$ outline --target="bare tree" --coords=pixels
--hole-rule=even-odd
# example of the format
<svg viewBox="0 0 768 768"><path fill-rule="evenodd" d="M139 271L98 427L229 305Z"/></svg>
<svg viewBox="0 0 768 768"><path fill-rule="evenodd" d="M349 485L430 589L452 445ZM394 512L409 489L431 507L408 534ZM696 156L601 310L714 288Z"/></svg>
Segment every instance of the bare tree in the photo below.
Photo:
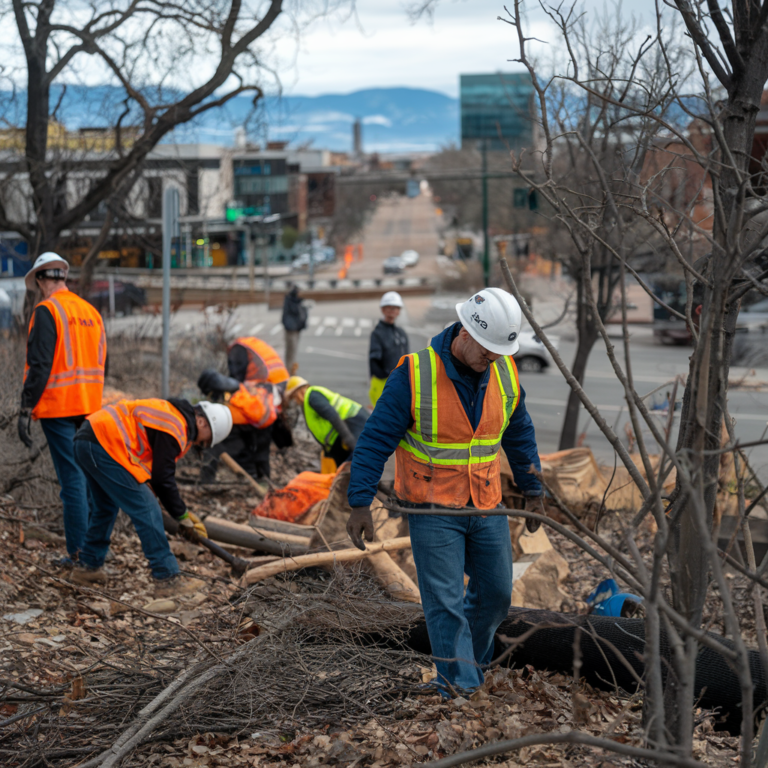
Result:
<svg viewBox="0 0 768 768"><path fill-rule="evenodd" d="M545 198L570 237L581 273L581 295L623 390L638 445L638 465L551 345L546 342L574 393L612 445L642 495L644 507L624 533L646 607L645 715L650 746L689 757L692 749L694 669L705 599L713 584L718 588L726 628L736 643L731 662L738 673L742 691L741 765L751 765L753 718L752 681L740 627L716 545L718 475L722 453L736 451L738 439L727 405L730 352L741 297L753 287L765 292L768 273L762 260L768 233L762 184L763 158L753 156L755 121L768 71L768 2L733 3L728 15L712 2L676 2L670 11L657 6L657 32L642 39L630 33L616 46L613 37L586 33L585 20L575 9L542 5L558 31L565 58L552 75L530 58L520 0L516 0L507 21L516 29L520 60L530 72L537 95L545 143L536 172L528 172L513 158L516 169ZM655 422L634 384L626 317L626 281L631 274L661 303L632 267L633 241L641 237L676 261L686 277L688 296L685 313L666 308L686 321L694 340L676 447L671 445L669 432ZM595 263L614 271L624 332L623 350L617 351L608 336L594 274ZM650 513L658 526L652 562L644 562L635 543L636 526ZM681 160L700 169L693 194L669 195L668 179L680 176ZM581 153L566 165L576 171L576 187L558 163L565 147ZM739 508L747 540L749 527L743 485L739 484ZM663 497L663 482L674 470L677 484L672 499ZM672 600L668 602L661 587L665 564L669 567ZM761 649L768 655L761 604L757 623ZM662 662L662 634L672 647L668 662ZM658 161L660 147L673 158L668 162L648 162L649 153ZM703 201L712 209L709 223L698 215ZM541 330L526 306L525 312L537 333ZM523 300L508 270L509 287ZM643 426L651 433L651 444L643 438ZM707 257L694 261L693 254L708 251ZM684 23L685 37L675 30Z"/></svg>
<svg viewBox="0 0 768 768"><path fill-rule="evenodd" d="M318 15L353 6L355 0L267 0L177 3L160 0L96 0L85 5L62 0L6 0L3 16L7 30L15 27L24 63L17 77L24 82L18 94L24 101L23 139L6 151L1 171L0 228L17 232L29 242L31 256L56 247L63 233L74 231L93 210L106 203L108 210L101 231L84 260L83 280L88 283L98 252L108 235L120 205L137 180L148 153L177 127L225 105L237 96L251 93L254 103L262 97L265 78L273 76L268 57L280 16L288 17L281 34L296 34ZM67 91L60 86L89 70L101 70L104 80L118 96L114 98L115 114L106 116L115 141L101 153L99 171L92 173L84 189L75 182L83 157L83 146L75 156L67 144L52 147L50 126Z"/></svg>

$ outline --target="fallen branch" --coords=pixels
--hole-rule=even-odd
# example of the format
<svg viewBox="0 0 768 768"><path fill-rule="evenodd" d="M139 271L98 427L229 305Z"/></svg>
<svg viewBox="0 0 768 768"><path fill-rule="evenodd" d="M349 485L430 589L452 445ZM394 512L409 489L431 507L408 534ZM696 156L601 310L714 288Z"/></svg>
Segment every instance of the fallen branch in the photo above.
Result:
<svg viewBox="0 0 768 768"><path fill-rule="evenodd" d="M686 768L705 768L705 764L689 757L680 756L666 751L655 751L589 735L581 732L572 732L564 734L533 734L516 739L494 742L472 750L455 754L426 764L438 768L449 768L507 752L516 751L529 746L564 744L571 744L595 747L636 758L661 762Z"/></svg>
<svg viewBox="0 0 768 768"><path fill-rule="evenodd" d="M353 562L362 560L375 553L385 551L392 551L411 547L410 537L401 537L381 542L369 544L364 551L353 548L331 552L304 555L292 558L286 558L282 560L257 567L246 572L241 581L241 585L246 586L280 573L302 569L307 567L329 565L339 562Z"/></svg>
<svg viewBox="0 0 768 768"><path fill-rule="evenodd" d="M259 498L264 499L266 495L265 489L249 474L226 452L223 452L220 457L225 464L232 472L245 478L259 497Z"/></svg>

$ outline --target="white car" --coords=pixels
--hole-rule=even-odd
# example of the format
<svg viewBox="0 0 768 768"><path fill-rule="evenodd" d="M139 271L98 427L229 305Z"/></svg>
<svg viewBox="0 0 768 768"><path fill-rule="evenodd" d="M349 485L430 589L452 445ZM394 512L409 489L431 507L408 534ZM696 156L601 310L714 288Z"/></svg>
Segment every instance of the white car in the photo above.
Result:
<svg viewBox="0 0 768 768"><path fill-rule="evenodd" d="M419 260L419 255L417 251L413 250L405 250L400 256L400 258L406 267L411 267L417 265Z"/></svg>
<svg viewBox="0 0 768 768"><path fill-rule="evenodd" d="M518 338L519 344L519 351L513 356L520 373L537 373L542 372L552 363L551 356L542 342L531 330L527 331L521 331ZM556 348L558 339L550 337L550 340Z"/></svg>

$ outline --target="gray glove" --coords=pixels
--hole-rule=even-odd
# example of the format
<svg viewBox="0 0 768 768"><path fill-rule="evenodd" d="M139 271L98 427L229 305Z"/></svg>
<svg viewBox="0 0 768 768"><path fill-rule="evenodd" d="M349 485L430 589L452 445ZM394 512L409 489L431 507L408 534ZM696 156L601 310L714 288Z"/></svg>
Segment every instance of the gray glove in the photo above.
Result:
<svg viewBox="0 0 768 768"><path fill-rule="evenodd" d="M523 500L523 508L529 511L542 515L546 515L543 500L543 495L524 495ZM529 533L535 533L539 528L541 524L540 521L527 518L526 521L526 528Z"/></svg>
<svg viewBox="0 0 768 768"><path fill-rule="evenodd" d="M365 551L366 549L362 534L365 533L365 539L369 542L374 541L374 530L372 516L370 506L352 508L346 527L346 530L351 540L358 549Z"/></svg>
<svg viewBox="0 0 768 768"><path fill-rule="evenodd" d="M20 439L28 449L33 449L33 442L31 434L31 415L29 410L22 408L20 411L17 424L18 435Z"/></svg>

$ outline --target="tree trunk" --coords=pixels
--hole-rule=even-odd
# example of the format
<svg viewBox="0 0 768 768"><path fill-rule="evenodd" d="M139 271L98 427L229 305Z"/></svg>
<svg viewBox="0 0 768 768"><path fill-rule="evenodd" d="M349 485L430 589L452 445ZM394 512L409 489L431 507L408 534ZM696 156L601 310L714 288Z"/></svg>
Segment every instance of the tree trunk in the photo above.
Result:
<svg viewBox="0 0 768 768"><path fill-rule="evenodd" d="M571 370L578 383L583 385L588 360L592 349L598 337L598 333L588 304L585 299L581 279L577 283L577 348ZM569 393L559 444L558 450L564 450L576 447L578 435L578 424L580 412L581 402L575 390L571 389Z"/></svg>

